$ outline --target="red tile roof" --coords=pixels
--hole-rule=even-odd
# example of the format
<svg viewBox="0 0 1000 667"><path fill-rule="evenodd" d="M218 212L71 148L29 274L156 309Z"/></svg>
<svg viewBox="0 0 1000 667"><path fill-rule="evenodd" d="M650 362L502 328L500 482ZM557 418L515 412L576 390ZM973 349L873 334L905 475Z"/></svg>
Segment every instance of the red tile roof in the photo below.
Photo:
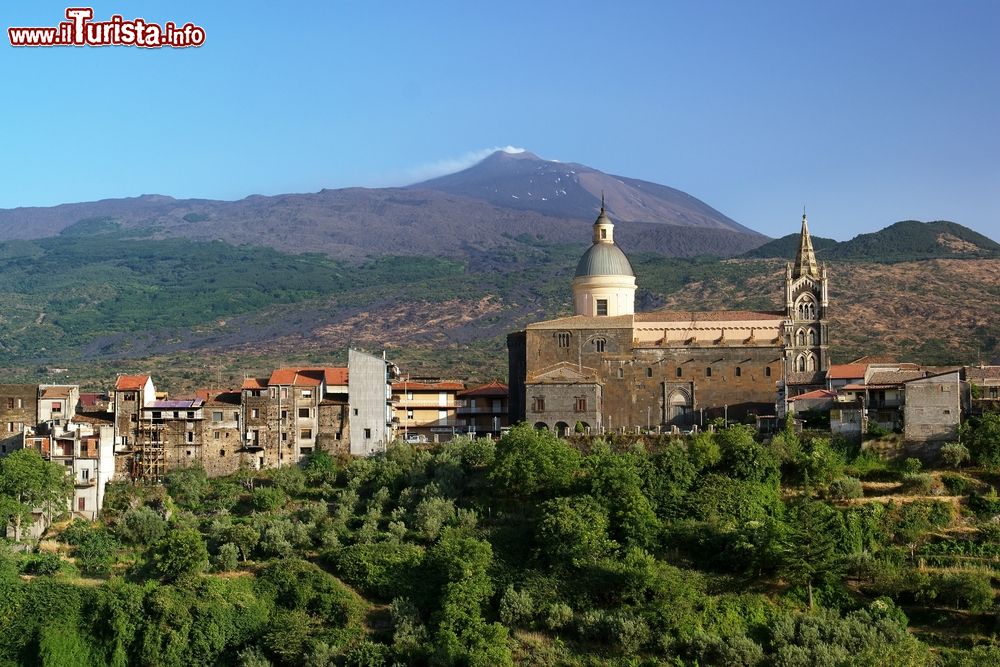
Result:
<svg viewBox="0 0 1000 667"><path fill-rule="evenodd" d="M323 383L334 386L348 384L348 369L344 367L288 367L277 369L273 371L268 381L268 385L317 386Z"/></svg>
<svg viewBox="0 0 1000 667"><path fill-rule="evenodd" d="M149 375L119 375L116 381L115 390L140 390L144 388L149 379Z"/></svg>
<svg viewBox="0 0 1000 667"><path fill-rule="evenodd" d="M827 379L842 379L863 378L868 367L866 363L853 363L849 364L831 365L827 373Z"/></svg>
<svg viewBox="0 0 1000 667"><path fill-rule="evenodd" d="M245 390L250 389L263 389L267 388L267 378L245 378L241 388Z"/></svg>
<svg viewBox="0 0 1000 667"><path fill-rule="evenodd" d="M770 311L748 311L661 311L635 314L635 322L678 321L688 322L713 321L769 320L782 319L786 317L784 312Z"/></svg>
<svg viewBox="0 0 1000 667"><path fill-rule="evenodd" d="M397 381L392 384L392 389L400 391L461 391L465 389L464 383L456 381L422 382L416 381Z"/></svg>
<svg viewBox="0 0 1000 667"><path fill-rule="evenodd" d="M43 389L40 399L62 399L69 398L73 388L66 386L54 386Z"/></svg>
<svg viewBox="0 0 1000 667"><path fill-rule="evenodd" d="M508 394L508 385L496 380L489 382L489 383L465 390L458 393L458 397L494 396L501 396L506 397Z"/></svg>
<svg viewBox="0 0 1000 667"><path fill-rule="evenodd" d="M80 405L84 407L94 407L100 402L106 402L108 399L106 395L94 392L80 393Z"/></svg>

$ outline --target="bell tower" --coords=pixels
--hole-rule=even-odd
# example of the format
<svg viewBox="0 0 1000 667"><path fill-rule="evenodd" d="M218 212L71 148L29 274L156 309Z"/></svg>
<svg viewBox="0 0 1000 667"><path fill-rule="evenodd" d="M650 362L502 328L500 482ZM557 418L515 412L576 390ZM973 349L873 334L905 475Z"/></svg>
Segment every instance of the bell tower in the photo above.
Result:
<svg viewBox="0 0 1000 667"><path fill-rule="evenodd" d="M794 263L786 264L785 281L785 307L787 319L785 325L785 361L788 372L809 372L824 371L829 368L828 309L828 279L826 265L817 262L808 228L807 217L803 212L798 250Z"/></svg>

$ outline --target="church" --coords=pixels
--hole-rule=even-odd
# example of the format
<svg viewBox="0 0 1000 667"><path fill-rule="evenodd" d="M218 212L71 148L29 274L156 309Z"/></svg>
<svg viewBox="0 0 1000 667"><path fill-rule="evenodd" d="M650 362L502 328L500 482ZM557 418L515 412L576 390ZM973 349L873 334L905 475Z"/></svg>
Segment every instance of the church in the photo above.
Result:
<svg viewBox="0 0 1000 667"><path fill-rule="evenodd" d="M787 265L784 277L784 311L677 311L635 312L636 279L627 256L614 241L614 225L606 213L603 204L593 227L593 243L579 261L572 284L574 315L535 323L508 335L511 423L525 422L563 434L580 426L594 433L653 428L692 428L718 416L737 421L751 415L774 415L779 390L792 394L822 386L823 374L829 366L828 337L828 280L826 267L816 261L805 214L802 219L799 249L794 262Z"/></svg>

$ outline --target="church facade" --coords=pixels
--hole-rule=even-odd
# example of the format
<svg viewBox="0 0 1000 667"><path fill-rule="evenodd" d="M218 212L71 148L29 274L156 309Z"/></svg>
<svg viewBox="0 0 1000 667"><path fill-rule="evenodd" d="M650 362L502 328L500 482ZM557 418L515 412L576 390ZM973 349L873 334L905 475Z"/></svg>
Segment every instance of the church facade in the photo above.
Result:
<svg viewBox="0 0 1000 667"><path fill-rule="evenodd" d="M595 433L640 428L689 428L723 416L735 421L751 414L773 416L779 388L792 394L815 387L829 364L828 339L828 281L826 267L817 264L804 214L797 257L786 268L784 279L785 308L781 311L682 311L634 312L636 278L627 257L614 241L614 227L603 207L593 226L593 243L580 260L572 284L575 315L536 323L508 335L511 423L526 422L563 433L580 426Z"/></svg>

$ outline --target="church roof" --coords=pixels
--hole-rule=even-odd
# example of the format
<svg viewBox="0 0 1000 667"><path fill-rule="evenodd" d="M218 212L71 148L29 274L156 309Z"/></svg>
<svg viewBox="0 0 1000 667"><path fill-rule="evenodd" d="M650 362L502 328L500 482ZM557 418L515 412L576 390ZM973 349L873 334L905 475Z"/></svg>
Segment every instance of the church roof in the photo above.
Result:
<svg viewBox="0 0 1000 667"><path fill-rule="evenodd" d="M764 321L782 320L786 317L784 312L766 311L734 310L736 311L657 311L645 313L637 313L634 319L638 322L697 322L710 321L714 322L723 321L753 321L757 320Z"/></svg>
<svg viewBox="0 0 1000 667"><path fill-rule="evenodd" d="M629 261L623 251L614 243L599 242L591 246L580 259L574 277L613 275L635 276Z"/></svg>
<svg viewBox="0 0 1000 667"><path fill-rule="evenodd" d="M634 315L598 316L591 317L583 315L552 319L527 325L526 329L535 330L590 329L633 329Z"/></svg>
<svg viewBox="0 0 1000 667"><path fill-rule="evenodd" d="M819 266L816 259L808 228L806 215L803 213L800 237L800 246L797 253L793 270L793 277L797 279L803 276L807 276L815 278L820 278L820 273Z"/></svg>

